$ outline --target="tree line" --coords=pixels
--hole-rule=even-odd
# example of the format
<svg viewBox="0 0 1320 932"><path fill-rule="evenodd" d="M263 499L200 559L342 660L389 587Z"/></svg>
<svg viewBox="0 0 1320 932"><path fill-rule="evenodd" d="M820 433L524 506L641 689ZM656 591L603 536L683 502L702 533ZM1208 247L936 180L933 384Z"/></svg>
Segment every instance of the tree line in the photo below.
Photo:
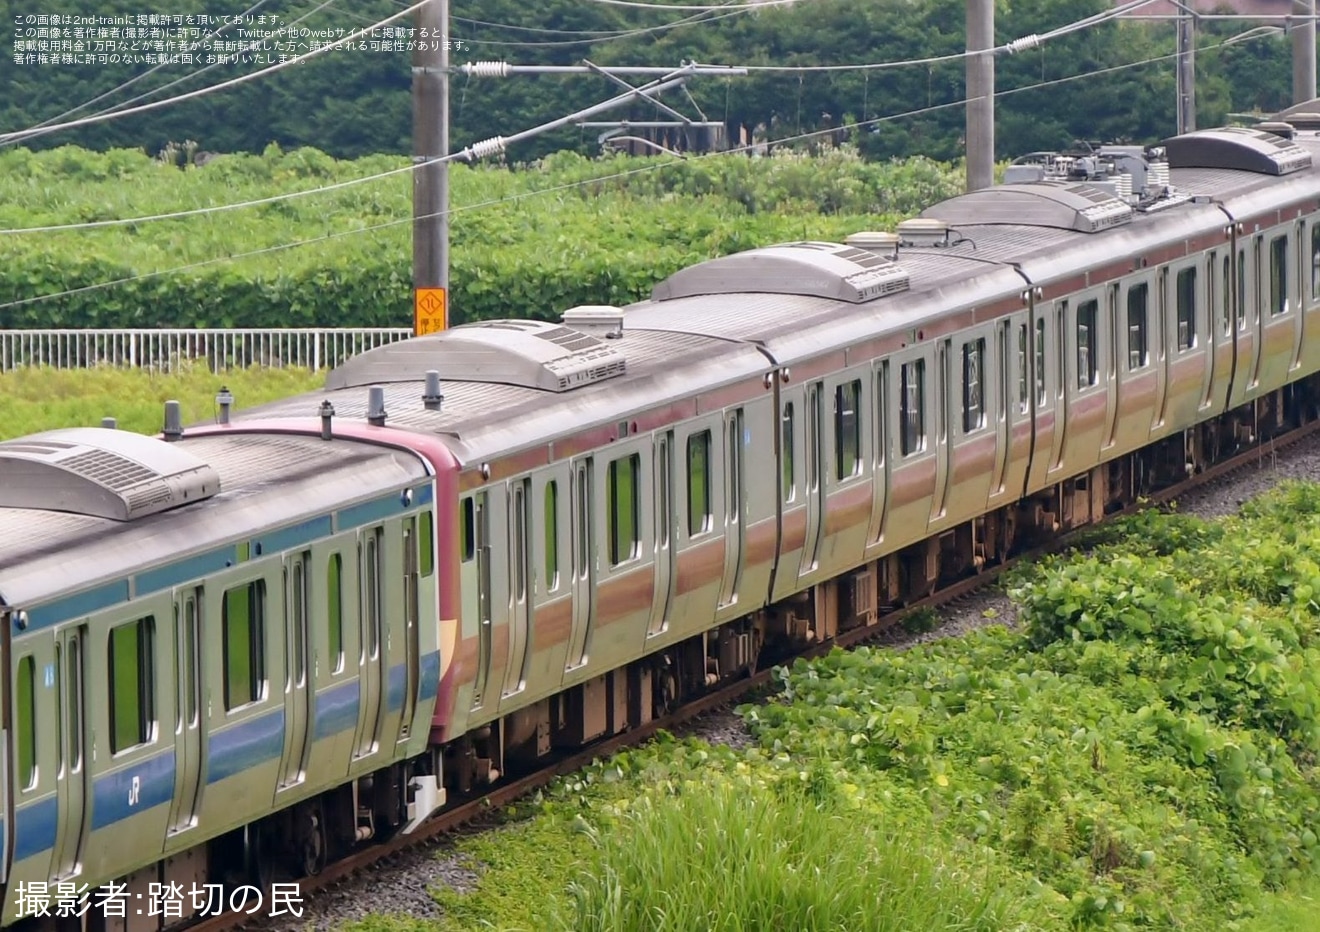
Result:
<svg viewBox="0 0 1320 932"><path fill-rule="evenodd" d="M452 0L452 37L464 47L451 53L451 63L495 59L534 64L572 64L587 59L601 65L702 63L790 67L924 59L957 53L965 47L965 0L815 0L758 10L699 13L632 9L570 0ZM26 146L140 147L154 154L171 142L193 141L202 152L259 152L273 142L285 148L312 146L339 157L411 151L410 54L367 50L335 51L267 77L173 106L28 140ZM694 78L683 92L666 94L666 103L729 126L729 139L775 140L826 129L845 131L869 158L921 155L943 160L959 158L963 149L964 64L957 60L884 69L801 72L759 71L737 78ZM996 60L998 157L1070 145L1074 140L1153 142L1173 133L1175 112L1174 31L1172 22L1108 22ZM160 87L196 71L200 64L28 64L16 50L12 32L0 57L0 133L23 130L132 79L131 87L74 117ZM1223 124L1232 112L1273 112L1291 103L1291 44L1281 33L1228 41L1257 23L1202 22L1196 60L1198 125ZM491 79L455 76L451 84L452 146L529 128L618 93L618 87L597 76L525 76ZM313 31L363 28L404 8L399 0L361 0L350 5L317 0L270 0L254 5L257 12ZM996 39L1000 44L1108 9L1111 0L997 0ZM569 128L520 145L506 157L521 162L561 149L599 151L596 128ZM260 66L224 64L187 78L143 102L231 79ZM177 4L149 0L99 0L98 16L179 13ZM32 8L18 0L0 0L0 14L7 31ZM46 14L87 15L84 0L44 0ZM639 103L616 114L632 120L667 119L653 104ZM233 5L207 0L202 7L210 16L233 15Z"/></svg>

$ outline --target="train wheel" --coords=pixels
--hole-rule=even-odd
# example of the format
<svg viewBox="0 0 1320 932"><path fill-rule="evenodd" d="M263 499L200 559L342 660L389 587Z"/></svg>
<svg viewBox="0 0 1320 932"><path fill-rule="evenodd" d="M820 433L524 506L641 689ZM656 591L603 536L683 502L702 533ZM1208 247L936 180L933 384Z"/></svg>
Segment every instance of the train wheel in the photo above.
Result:
<svg viewBox="0 0 1320 932"><path fill-rule="evenodd" d="M318 807L310 805L305 807L300 807L297 817L297 829L296 850L298 859L297 866L301 876L315 876L324 868L326 859L326 840L323 820Z"/></svg>
<svg viewBox="0 0 1320 932"><path fill-rule="evenodd" d="M270 837L269 830L258 823L245 828L245 859L247 872L250 882L262 890L269 890L276 879L274 852L276 848L275 839Z"/></svg>

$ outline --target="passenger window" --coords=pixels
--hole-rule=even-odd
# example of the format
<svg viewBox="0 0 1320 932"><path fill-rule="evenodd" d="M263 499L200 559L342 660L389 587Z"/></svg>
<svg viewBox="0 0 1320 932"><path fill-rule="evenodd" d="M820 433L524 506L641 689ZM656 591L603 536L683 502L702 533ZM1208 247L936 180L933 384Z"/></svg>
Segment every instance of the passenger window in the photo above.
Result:
<svg viewBox="0 0 1320 932"><path fill-rule="evenodd" d="M1047 400L1046 355L1045 338L1046 323L1044 317L1036 319L1035 374L1038 406L1044 406Z"/></svg>
<svg viewBox="0 0 1320 932"><path fill-rule="evenodd" d="M711 436L708 430L689 436L687 443L687 454L688 530L689 536L695 536L710 530L712 515L710 496L710 448Z"/></svg>
<svg viewBox="0 0 1320 932"><path fill-rule="evenodd" d="M1312 281L1311 296L1313 301L1320 301L1320 222L1312 226L1311 236L1312 248Z"/></svg>
<svg viewBox="0 0 1320 932"><path fill-rule="evenodd" d="M860 471L860 420L858 412L861 386L859 379L835 387L835 431L836 475L840 481L856 476Z"/></svg>
<svg viewBox="0 0 1320 932"><path fill-rule="evenodd" d="M1020 413L1025 414L1029 411L1029 382L1027 344L1028 329L1026 323L1019 325L1018 340L1018 404Z"/></svg>
<svg viewBox="0 0 1320 932"><path fill-rule="evenodd" d="M1078 304L1077 317L1077 373L1079 390L1098 384L1098 333L1097 329L1098 311L1098 303L1095 299Z"/></svg>
<svg viewBox="0 0 1320 932"><path fill-rule="evenodd" d="M908 456L921 452L925 447L924 390L924 360L918 360L901 366L900 404L901 442L901 455Z"/></svg>
<svg viewBox="0 0 1320 932"><path fill-rule="evenodd" d="M557 546L557 482L552 480L546 483L545 490L544 510L545 582L547 592L557 589L559 582Z"/></svg>
<svg viewBox="0 0 1320 932"><path fill-rule="evenodd" d="M16 684L16 733L18 781L21 790L31 790L37 783L35 709L35 662L33 657L28 656L19 661Z"/></svg>
<svg viewBox="0 0 1320 932"><path fill-rule="evenodd" d="M1196 268L1189 268L1178 272L1176 279L1176 302L1178 350L1183 351L1191 349L1196 345Z"/></svg>
<svg viewBox="0 0 1320 932"><path fill-rule="evenodd" d="M785 503L794 501L795 497L794 452L794 409L793 402L785 403L781 424L781 489Z"/></svg>
<svg viewBox="0 0 1320 932"><path fill-rule="evenodd" d="M1149 361L1148 338L1148 284L1143 283L1129 287L1127 295L1128 370L1133 371L1145 367Z"/></svg>
<svg viewBox="0 0 1320 932"><path fill-rule="evenodd" d="M264 623L265 585L263 581L256 581L225 591L222 607L222 644L224 675L223 687L225 708L229 711L257 700L261 697L264 678Z"/></svg>
<svg viewBox="0 0 1320 932"><path fill-rule="evenodd" d="M1247 309L1246 258L1245 248L1238 253L1238 266L1237 293L1238 303L1237 318L1239 331L1245 330Z"/></svg>
<svg viewBox="0 0 1320 932"><path fill-rule="evenodd" d="M460 530L461 534L461 562L469 562L475 557L475 514L474 501L470 496L462 500L462 517Z"/></svg>
<svg viewBox="0 0 1320 932"><path fill-rule="evenodd" d="M963 429L966 434L984 426L984 387L982 378L985 350L985 341L983 337L962 345L962 375Z"/></svg>
<svg viewBox="0 0 1320 932"><path fill-rule="evenodd" d="M607 499L609 503L610 557L611 565L616 566L635 558L639 552L639 499L640 457L636 454L611 461L607 473Z"/></svg>
<svg viewBox="0 0 1320 932"><path fill-rule="evenodd" d="M1232 315L1231 306L1231 259L1226 256L1223 261L1222 270L1222 279L1220 285L1220 291L1223 297L1222 304L1222 332L1227 337L1231 332L1231 319Z"/></svg>
<svg viewBox="0 0 1320 932"><path fill-rule="evenodd" d="M110 742L112 754L147 742L151 735L153 720L152 638L154 625L154 615L111 629L109 639L110 721Z"/></svg>
<svg viewBox="0 0 1320 932"><path fill-rule="evenodd" d="M1280 315L1288 312L1287 275L1287 236L1280 236L1273 239L1270 246L1270 309L1272 315Z"/></svg>
<svg viewBox="0 0 1320 932"><path fill-rule="evenodd" d="M338 553L334 553L329 556L327 570L329 651L332 662L332 672L337 673L342 672L344 663L343 640L342 566L342 556Z"/></svg>
<svg viewBox="0 0 1320 932"><path fill-rule="evenodd" d="M428 510L421 513L420 530L421 576L425 578L432 575L434 568L434 538L433 513Z"/></svg>

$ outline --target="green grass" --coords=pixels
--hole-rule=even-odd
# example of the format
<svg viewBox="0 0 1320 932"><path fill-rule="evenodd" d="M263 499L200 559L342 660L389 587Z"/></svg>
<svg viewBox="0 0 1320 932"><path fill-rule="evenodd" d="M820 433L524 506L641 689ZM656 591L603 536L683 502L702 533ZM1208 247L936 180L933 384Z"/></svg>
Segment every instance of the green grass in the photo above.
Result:
<svg viewBox="0 0 1320 932"><path fill-rule="evenodd" d="M1243 932L1309 932L1320 929L1320 877L1313 876L1306 882L1263 898L1259 913L1243 927Z"/></svg>
<svg viewBox="0 0 1320 932"><path fill-rule="evenodd" d="M250 407L321 387L325 374L294 368L254 368L214 374L204 366L191 366L169 374L105 367L75 370L54 370L47 368L23 368L0 374L0 441L56 428L99 426L103 417L116 417L119 429L156 434L163 426L163 405L167 399L180 401L184 425L213 419L216 413L214 397L223 385L235 395L235 407Z"/></svg>

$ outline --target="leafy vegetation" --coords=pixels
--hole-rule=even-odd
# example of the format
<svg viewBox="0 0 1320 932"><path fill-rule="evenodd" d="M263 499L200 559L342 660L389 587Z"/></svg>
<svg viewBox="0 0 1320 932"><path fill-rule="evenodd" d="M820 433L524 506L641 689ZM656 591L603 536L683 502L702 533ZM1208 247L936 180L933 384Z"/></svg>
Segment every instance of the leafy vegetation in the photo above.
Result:
<svg viewBox="0 0 1320 932"><path fill-rule="evenodd" d="M966 44L963 0L880 0L862 5L834 0L702 16L675 10L641 10L569 0L457 0L452 7L453 33L466 47L451 54L454 64L485 58L544 64L574 63L676 65L686 60L735 65L832 65L921 59L958 53ZM346 157L410 149L410 54L340 49L259 80L156 111L37 138L33 145L142 146L155 153L170 140L194 140L210 152L261 151L271 141L286 147L313 146ZM1158 140L1174 129L1174 70L1167 59L1116 72L1111 69L1173 53L1175 32L1168 23L1113 22L1045 42L1040 49L996 59L997 87L1012 92L998 100L1000 156L1069 144L1075 138ZM925 113L875 125L856 135L869 156L885 158L918 153L949 160L962 153L964 65L957 60L874 71L756 72L734 79L698 78L689 83L692 95L708 117L772 139L932 107ZM197 74L204 61L153 70L146 64L21 65L14 62L13 31L7 29L0 41L0 85L12 89L0 102L0 130L13 131L47 120L134 77L131 89L97 104L101 108L179 81L150 100L220 82L264 65L222 65ZM1278 110L1289 103L1290 50L1286 35L1210 48L1253 24L1205 21L1198 26L1198 125L1216 125L1231 111ZM617 89L599 76L523 76L506 79L455 79L452 86L453 138L456 146L529 128L606 98ZM996 37L999 43L1053 29L1112 7L1106 0L1013 0L996 4ZM259 11L311 29L353 30L402 11L392 0L359 0L350 11L314 0L270 0ZM597 149L596 131L570 128L515 147L512 158L524 161L562 148ZM104 15L179 14L181 10L159 0L100 0L96 12ZM42 13L87 14L81 0L43 0ZM636 120L664 118L653 105L639 104L611 115ZM0 0L0 18L7 24L32 5ZM1016 92L1037 83L1086 74L1072 85ZM209 1L187 12L231 15L237 11ZM687 107L676 93L668 102Z"/></svg>
<svg viewBox="0 0 1320 932"><path fill-rule="evenodd" d="M777 672L782 689L775 702L742 710L759 743L742 751L671 739L600 762L507 816L508 827L461 845L484 869L474 892L437 891L445 928L660 930L686 928L1222 929L1273 932L1318 927L1315 825L1320 817L1320 598L1320 485L1290 485L1246 507L1241 516L1216 523L1148 511L1093 539L1089 552L1050 560L1012 580L1025 623L1019 632L997 628L908 650L839 652ZM367 922L363 929L422 927L400 919Z"/></svg>
<svg viewBox="0 0 1320 932"><path fill-rule="evenodd" d="M56 428L99 426L103 417L116 417L118 428L153 435L163 427L163 405L166 400L179 400L184 425L212 419L216 415L215 396L223 385L232 391L237 406L250 407L322 386L324 375L299 369L256 368L215 374L204 366L186 366L167 374L109 368L62 370L23 368L0 373L0 441Z"/></svg>
<svg viewBox="0 0 1320 932"><path fill-rule="evenodd" d="M840 239L857 230L885 226L961 189L956 171L924 159L869 164L845 149L814 159L794 155L756 160L733 156L687 161L619 157L593 161L566 152L524 170L456 167L452 174L451 323L503 317L553 318L577 304L622 304L645 297L658 279L688 264L752 247L796 239ZM407 326L412 321L410 222L412 181L403 175L245 210L73 232L0 235L0 328L107 327ZM407 161L384 156L342 163L313 150L229 156L183 173L127 149L100 154L67 148L48 151L0 150L0 229L55 225L175 212L328 185L404 167ZM112 287L64 294L72 289L144 276ZM213 261L262 249L277 250L235 261ZM278 249L286 243L314 240L313 248ZM153 275L190 264L187 271Z"/></svg>

